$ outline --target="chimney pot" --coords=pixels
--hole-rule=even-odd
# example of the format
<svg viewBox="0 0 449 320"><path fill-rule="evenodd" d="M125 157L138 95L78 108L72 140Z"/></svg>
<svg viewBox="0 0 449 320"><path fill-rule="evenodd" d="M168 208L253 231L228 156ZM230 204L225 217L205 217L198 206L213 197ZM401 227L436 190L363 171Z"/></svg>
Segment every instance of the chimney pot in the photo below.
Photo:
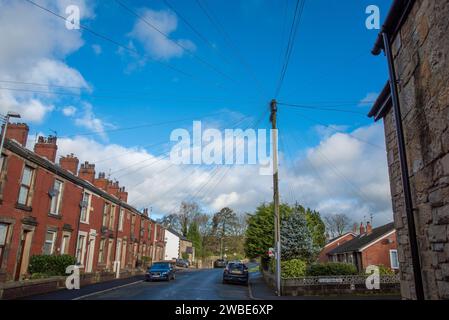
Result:
<svg viewBox="0 0 449 320"><path fill-rule="evenodd" d="M371 234L372 232L372 226L370 222L368 221L366 225L366 232L367 234Z"/></svg>
<svg viewBox="0 0 449 320"><path fill-rule="evenodd" d="M363 225L363 221L360 225L360 235L366 234L365 233L365 226Z"/></svg>
<svg viewBox="0 0 449 320"><path fill-rule="evenodd" d="M95 164L89 164L89 162L87 160L85 163L81 164L81 167L78 173L78 176L83 179L92 183L93 185L95 178Z"/></svg>
<svg viewBox="0 0 449 320"><path fill-rule="evenodd" d="M56 157L57 149L57 137L53 136L43 137L44 136L40 136L38 137L38 141L35 145L34 148L34 152L39 155L46 158L51 161L55 163Z"/></svg>
<svg viewBox="0 0 449 320"><path fill-rule="evenodd" d="M77 172L79 163L79 159L72 154L60 158L59 163L62 168L69 171L75 175L77 175Z"/></svg>

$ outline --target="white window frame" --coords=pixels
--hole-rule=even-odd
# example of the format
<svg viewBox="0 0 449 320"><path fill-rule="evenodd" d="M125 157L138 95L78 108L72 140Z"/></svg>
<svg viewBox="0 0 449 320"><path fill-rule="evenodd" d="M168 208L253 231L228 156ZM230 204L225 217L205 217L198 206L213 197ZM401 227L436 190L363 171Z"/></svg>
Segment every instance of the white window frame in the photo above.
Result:
<svg viewBox="0 0 449 320"><path fill-rule="evenodd" d="M62 254L68 254L70 241L70 237L71 237L70 233L64 232L62 236L60 252Z"/></svg>
<svg viewBox="0 0 449 320"><path fill-rule="evenodd" d="M114 230L115 228L114 223L115 225L115 221L116 215L115 217L116 211L116 205L112 204L111 203L110 210L109 219L108 223L109 227L109 230Z"/></svg>
<svg viewBox="0 0 449 320"><path fill-rule="evenodd" d="M400 269L399 268L398 252L397 249L390 249L389 251L390 259L390 263L391 269L396 270ZM392 253L394 252L396 256L396 266L393 265L393 255Z"/></svg>
<svg viewBox="0 0 449 320"><path fill-rule="evenodd" d="M30 206L30 194L32 190L33 182L35 171L35 169L30 166L26 165L25 165L23 170L22 175L20 182L20 185L18 199L18 204L26 206ZM23 180L25 176L25 171L28 170L31 172L30 175L30 179L29 184L24 184ZM21 198L22 190L26 188L26 194L25 203L20 202Z"/></svg>
<svg viewBox="0 0 449 320"><path fill-rule="evenodd" d="M76 253L76 257L78 264L79 262L81 266L84 266L85 259L86 247L88 236L87 232L80 231L77 236ZM84 239L83 244L81 249L80 247L80 237L83 237ZM78 257L78 255L80 252L80 257Z"/></svg>
<svg viewBox="0 0 449 320"><path fill-rule="evenodd" d="M119 222L118 231L123 231L124 217L124 215L125 213L123 208L120 208L119 215Z"/></svg>
<svg viewBox="0 0 449 320"><path fill-rule="evenodd" d="M106 242L106 238L101 238L100 241L99 245L98 258L98 263L100 264L104 264L105 262L105 254Z"/></svg>
<svg viewBox="0 0 449 320"><path fill-rule="evenodd" d="M105 202L103 207L102 220L102 227L106 227L106 229L109 225L109 220L111 207L111 203L107 202Z"/></svg>
<svg viewBox="0 0 449 320"><path fill-rule="evenodd" d="M86 208L81 208L80 221L80 222L85 224L89 224L90 215L91 207L92 196L93 196L90 192L84 191L83 192L83 196L82 201L86 201L84 200L84 196L87 195L88 199L87 200L87 206ZM85 216L85 220L82 219L82 211L85 209L86 211Z"/></svg>
<svg viewBox="0 0 449 320"><path fill-rule="evenodd" d="M47 255L52 255L54 252L55 248L55 244L56 240L57 232L53 230L47 230L45 236L44 242L44 246L45 248L45 244L51 244L50 251L49 253L43 253ZM53 234L52 235L52 240L50 241L46 239L49 233Z"/></svg>
<svg viewBox="0 0 449 320"><path fill-rule="evenodd" d="M55 179L53 186L53 188L57 193L56 195L52 197L50 205L50 214L57 215L61 214L60 213L60 209L62 200L62 195L64 184L63 180ZM58 181L60 185L59 190L55 190L55 186ZM54 202L56 202L55 206L55 210L53 211Z"/></svg>
<svg viewBox="0 0 449 320"><path fill-rule="evenodd" d="M10 224L5 223L1 222L0 221L0 225L3 226L4 226L5 230L4 235L4 239L2 239L3 245L1 242L0 245L0 265L1 265L3 257L3 255L5 248L8 244L8 236L10 228Z"/></svg>

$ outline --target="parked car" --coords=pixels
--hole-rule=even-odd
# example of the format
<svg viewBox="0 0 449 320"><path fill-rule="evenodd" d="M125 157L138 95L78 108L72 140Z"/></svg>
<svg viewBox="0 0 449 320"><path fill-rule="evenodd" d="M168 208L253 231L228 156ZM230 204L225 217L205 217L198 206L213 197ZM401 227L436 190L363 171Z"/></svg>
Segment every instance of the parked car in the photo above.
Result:
<svg viewBox="0 0 449 320"><path fill-rule="evenodd" d="M175 280L175 269L173 265L169 262L157 262L152 265L152 266L148 268L146 273L145 276L145 281L162 280L167 280L165 281Z"/></svg>
<svg viewBox="0 0 449 320"><path fill-rule="evenodd" d="M176 262L176 266L186 268L188 268L190 264L188 260L184 259L177 259Z"/></svg>
<svg viewBox="0 0 449 320"><path fill-rule="evenodd" d="M229 282L242 283L246 285L248 285L249 277L248 267L244 264L240 262L231 262L229 263L228 263L223 273L223 283L225 284Z"/></svg>
<svg viewBox="0 0 449 320"><path fill-rule="evenodd" d="M214 268L225 268L227 264L226 260L222 259L219 259L215 260L214 264Z"/></svg>

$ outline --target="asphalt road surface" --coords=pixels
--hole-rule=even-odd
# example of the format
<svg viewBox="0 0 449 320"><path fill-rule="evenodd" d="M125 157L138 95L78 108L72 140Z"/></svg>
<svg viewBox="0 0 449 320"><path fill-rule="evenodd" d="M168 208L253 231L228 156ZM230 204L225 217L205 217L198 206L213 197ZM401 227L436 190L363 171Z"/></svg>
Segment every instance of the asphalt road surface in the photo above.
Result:
<svg viewBox="0 0 449 320"><path fill-rule="evenodd" d="M222 284L222 277L223 269L206 269L200 270L193 269L176 273L176 279L169 282L162 281L158 282L139 282L104 292L89 295L81 298L81 300L179 300L246 300L250 299L248 287L244 285L234 284Z"/></svg>

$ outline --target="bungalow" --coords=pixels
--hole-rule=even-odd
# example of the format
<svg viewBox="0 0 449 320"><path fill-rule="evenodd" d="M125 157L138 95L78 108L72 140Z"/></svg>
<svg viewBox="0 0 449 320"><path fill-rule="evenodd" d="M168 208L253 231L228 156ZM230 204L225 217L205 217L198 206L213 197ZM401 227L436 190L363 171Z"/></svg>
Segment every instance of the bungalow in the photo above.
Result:
<svg viewBox="0 0 449 320"><path fill-rule="evenodd" d="M399 268L397 249L396 231L394 227L394 223L390 223L374 229L368 222L365 229L362 223L360 230L360 234L354 238L335 248L327 253L328 261L333 262L341 262L354 264L360 272L364 271L369 265L382 265L393 270L398 270Z"/></svg>
<svg viewBox="0 0 449 320"><path fill-rule="evenodd" d="M321 251L318 257L318 261L322 263L324 263L328 261L328 253L336 248L341 245L355 238L358 235L354 232L348 232L344 234L336 237L328 241L327 243Z"/></svg>

